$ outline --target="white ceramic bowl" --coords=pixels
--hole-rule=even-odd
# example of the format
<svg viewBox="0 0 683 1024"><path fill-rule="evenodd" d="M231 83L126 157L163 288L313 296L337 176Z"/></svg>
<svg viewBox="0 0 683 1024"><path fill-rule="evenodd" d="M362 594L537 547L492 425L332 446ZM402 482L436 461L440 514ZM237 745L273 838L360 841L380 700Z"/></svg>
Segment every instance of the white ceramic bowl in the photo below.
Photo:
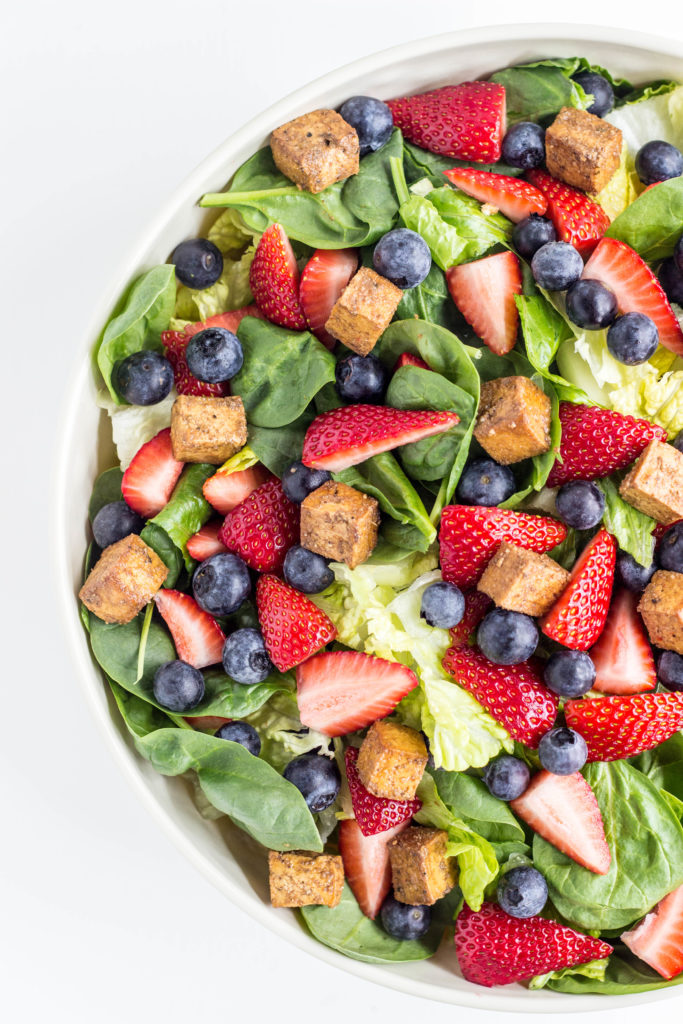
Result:
<svg viewBox="0 0 683 1024"><path fill-rule="evenodd" d="M81 341L72 382L66 393L53 486L54 531L51 547L55 557L56 584L66 632L84 696L116 760L141 800L183 853L227 897L289 943L362 978L418 996L466 1006L510 1012L574 1012L603 1009L665 998L678 990L623 997L578 997L544 991L532 993L517 985L490 990L467 983L458 974L453 948L442 948L432 960L392 967L375 966L348 959L318 943L303 930L293 913L272 909L268 903L264 861L249 838L227 822L207 822L198 815L184 782L160 776L136 754L90 654L86 636L80 624L75 594L79 589L86 538L86 508L96 473L115 463L108 422L95 405L88 353L123 288L139 273L166 259L178 241L198 233L206 215L194 205L204 192L220 191L240 164L266 141L271 129L297 115L319 107L337 106L351 94L369 94L385 98L486 75L503 66L538 57L582 55L637 83L654 78L683 79L683 43L611 28L566 25L510 25L462 31L411 42L363 59L332 72L283 99L228 139L181 185L143 235L95 308L91 330Z"/></svg>

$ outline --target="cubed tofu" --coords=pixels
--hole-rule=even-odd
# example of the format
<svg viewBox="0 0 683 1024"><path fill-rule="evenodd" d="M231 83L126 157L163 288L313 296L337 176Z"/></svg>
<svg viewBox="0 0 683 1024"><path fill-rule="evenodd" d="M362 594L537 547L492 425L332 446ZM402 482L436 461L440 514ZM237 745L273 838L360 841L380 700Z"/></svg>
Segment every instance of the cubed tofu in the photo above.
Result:
<svg viewBox="0 0 683 1024"><path fill-rule="evenodd" d="M368 355L384 331L389 325L402 297L402 290L370 268L362 267L352 278L333 307L325 326L329 334L360 355Z"/></svg>
<svg viewBox="0 0 683 1024"><path fill-rule="evenodd" d="M427 763L428 753L423 737L418 731L387 719L377 721L371 726L360 748L357 763L357 771L363 785L375 796L402 801L413 799Z"/></svg>
<svg viewBox="0 0 683 1024"><path fill-rule="evenodd" d="M129 623L147 605L163 584L168 574L168 568L155 552L137 534L131 534L104 549L99 559L90 572L79 593L80 600L99 618L108 623Z"/></svg>
<svg viewBox="0 0 683 1024"><path fill-rule="evenodd" d="M457 881L457 870L454 860L446 855L448 836L445 830L415 826L411 826L400 833L389 842L393 892L398 901L411 905L431 905L451 891Z"/></svg>
<svg viewBox="0 0 683 1024"><path fill-rule="evenodd" d="M683 454L671 445L663 442L652 441L643 452L624 478L620 487L620 493L623 499L640 511L664 524L670 524L683 517Z"/></svg>
<svg viewBox="0 0 683 1024"><path fill-rule="evenodd" d="M474 435L486 452L497 462L507 465L547 452L551 445L550 433L551 411L550 398L528 378L523 376L512 376L492 380L482 384L480 402Z"/></svg>
<svg viewBox="0 0 683 1024"><path fill-rule="evenodd" d="M220 465L244 446L247 439L247 424L241 397L207 397L180 395L173 403L171 421L171 438L174 457L179 461Z"/></svg>
<svg viewBox="0 0 683 1024"><path fill-rule="evenodd" d="M653 645L683 655L683 574L669 571L659 570L654 575L642 595L638 607Z"/></svg>
<svg viewBox="0 0 683 1024"><path fill-rule="evenodd" d="M341 899L344 881L343 861L339 855L320 854L304 852L283 852L269 851L269 879L271 904L275 907L300 907L314 905L337 906Z"/></svg>
<svg viewBox="0 0 683 1024"><path fill-rule="evenodd" d="M357 173L359 169L359 140L356 130L333 109L319 109L296 118L272 131L270 143L274 161L279 170L301 189L313 193L318 193L334 183Z"/></svg>
<svg viewBox="0 0 683 1024"><path fill-rule="evenodd" d="M326 558L346 564L353 569L368 558L376 545L380 520L379 507L376 499L341 482L330 481L310 493L301 504L300 537L302 546Z"/></svg>
<svg viewBox="0 0 683 1024"><path fill-rule="evenodd" d="M477 585L477 589L490 597L498 607L535 617L543 615L550 609L567 585L570 574L546 554L539 554L503 541L498 548Z"/></svg>
<svg viewBox="0 0 683 1024"><path fill-rule="evenodd" d="M619 166L622 148L622 133L620 129L597 116L575 108L563 107L545 133L546 165L549 173L569 185L590 193L598 193L608 184Z"/></svg>

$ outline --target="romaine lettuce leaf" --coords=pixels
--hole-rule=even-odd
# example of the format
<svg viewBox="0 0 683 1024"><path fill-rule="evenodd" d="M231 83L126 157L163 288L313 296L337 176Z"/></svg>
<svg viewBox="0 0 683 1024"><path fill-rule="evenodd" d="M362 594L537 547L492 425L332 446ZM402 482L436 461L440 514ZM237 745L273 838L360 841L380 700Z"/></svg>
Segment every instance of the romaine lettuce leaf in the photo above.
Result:
<svg viewBox="0 0 683 1024"><path fill-rule="evenodd" d="M605 116L605 120L620 128L631 160L635 160L636 152L646 143L656 138L669 142L679 148L683 148L683 85L664 92L652 91L642 99L616 108Z"/></svg>
<svg viewBox="0 0 683 1024"><path fill-rule="evenodd" d="M176 395L174 387L168 396L160 402L150 406L120 405L113 401L108 391L101 389L97 394L97 404L107 412L111 420L113 440L122 471L126 469L141 446L152 438L161 430L169 426L171 421L171 411Z"/></svg>
<svg viewBox="0 0 683 1024"><path fill-rule="evenodd" d="M654 540L652 533L656 522L624 501L619 494L618 483L608 477L598 482L605 496L606 504L603 519L605 527L616 539L620 549L629 553L642 565L649 566L652 562L654 550ZM620 473L619 480L624 475Z"/></svg>
<svg viewBox="0 0 683 1024"><path fill-rule="evenodd" d="M609 958L604 958L586 963L565 968L532 978L528 986L532 990L541 989L551 982L558 981L571 975L585 977L595 982L604 982Z"/></svg>

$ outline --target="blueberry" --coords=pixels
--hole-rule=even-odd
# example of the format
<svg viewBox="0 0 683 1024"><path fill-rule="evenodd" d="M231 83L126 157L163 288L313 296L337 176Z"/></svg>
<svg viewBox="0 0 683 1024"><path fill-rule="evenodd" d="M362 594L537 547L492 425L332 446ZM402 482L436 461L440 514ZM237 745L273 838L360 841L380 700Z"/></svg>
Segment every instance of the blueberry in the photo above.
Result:
<svg viewBox="0 0 683 1024"><path fill-rule="evenodd" d="M377 357L373 355L364 356L352 354L337 362L335 370L335 386L340 397L347 403L381 403L387 386L387 370Z"/></svg>
<svg viewBox="0 0 683 1024"><path fill-rule="evenodd" d="M556 241L557 237L555 229L551 221L538 214L530 214L529 216L515 224L512 233L512 243L520 255L527 260L531 259L538 249L547 244Z"/></svg>
<svg viewBox="0 0 683 1024"><path fill-rule="evenodd" d="M582 530L589 529L596 525L602 518L606 505L605 495L595 483L581 480L575 480L561 486L556 494L555 503L556 509L559 515L568 526Z"/></svg>
<svg viewBox="0 0 683 1024"><path fill-rule="evenodd" d="M552 729L541 737L538 747L538 754L542 767L553 774L560 775L570 775L580 770L586 762L587 756L587 746L583 737L577 732L565 726L561 726Z"/></svg>
<svg viewBox="0 0 683 1024"><path fill-rule="evenodd" d="M452 583L444 581L438 581L426 587L422 594L420 615L430 626L446 629L452 628L462 620L465 609L465 599L459 587Z"/></svg>
<svg viewBox="0 0 683 1024"><path fill-rule="evenodd" d="M551 242L544 245L536 251L531 262L531 268L534 279L539 286L551 291L561 291L567 289L580 278L584 267L582 258L576 249L568 243L562 242Z"/></svg>
<svg viewBox="0 0 683 1024"><path fill-rule="evenodd" d="M483 774L483 780L493 796L505 801L509 801L521 796L528 786L530 779L530 772L526 763L520 759L507 754L502 754L489 763L486 767Z"/></svg>
<svg viewBox="0 0 683 1024"><path fill-rule="evenodd" d="M92 521L92 528L95 541L99 547L103 549L131 534L139 534L145 523L144 519L131 509L124 500L107 503L98 512Z"/></svg>
<svg viewBox="0 0 683 1024"><path fill-rule="evenodd" d="M673 259L680 274L683 275L683 234L677 241L674 248Z"/></svg>
<svg viewBox="0 0 683 1024"><path fill-rule="evenodd" d="M464 469L457 488L458 499L463 505L495 506L508 499L517 490L514 475L508 466L501 465L490 458L483 457L474 460Z"/></svg>
<svg viewBox="0 0 683 1024"><path fill-rule="evenodd" d="M174 251L170 261L175 265L176 278L184 285L192 289L201 290L211 287L219 278L223 270L223 257L219 249L209 240L201 238L195 238L180 243Z"/></svg>
<svg viewBox="0 0 683 1024"><path fill-rule="evenodd" d="M164 356L152 350L141 350L116 363L112 373L112 383L120 396L132 405L147 406L156 404L164 399L170 392L174 382L173 366Z"/></svg>
<svg viewBox="0 0 683 1024"><path fill-rule="evenodd" d="M502 158L504 162L513 167L528 169L541 165L545 158L545 131L538 124L526 121L515 123L505 134L502 145Z"/></svg>
<svg viewBox="0 0 683 1024"><path fill-rule="evenodd" d="M219 553L203 561L195 570L192 581L193 595L198 604L206 611L215 616L224 616L235 612L251 592L251 582L248 569L243 560L236 555L225 553Z"/></svg>
<svg viewBox="0 0 683 1024"><path fill-rule="evenodd" d="M373 264L376 272L389 280L399 288L410 289L420 284L426 277L431 267L431 254L428 245L420 235L410 229L398 228L390 231L379 240L375 247L373 255Z"/></svg>
<svg viewBox="0 0 683 1024"><path fill-rule="evenodd" d="M430 927L432 914L431 906L423 905L411 905L400 902L390 893L385 899L380 910L380 920L385 931L394 938L400 940L417 940L424 936Z"/></svg>
<svg viewBox="0 0 683 1024"><path fill-rule="evenodd" d="M186 347L186 362L191 374L201 381L211 383L216 383L229 380L238 373L243 364L243 350L240 342L235 334L223 328L206 328L191 337Z"/></svg>
<svg viewBox="0 0 683 1024"><path fill-rule="evenodd" d="M617 318L615 322L608 328L606 341L608 350L615 359L625 365L636 365L646 362L655 352L659 343L658 329L652 319L646 315L638 312L629 312Z"/></svg>
<svg viewBox="0 0 683 1024"><path fill-rule="evenodd" d="M610 83L604 76L592 71L582 71L572 76L573 81L577 82L583 89L586 94L593 96L593 101L590 106L586 108L588 112L598 117L603 117L613 109L615 100L613 89Z"/></svg>
<svg viewBox="0 0 683 1024"><path fill-rule="evenodd" d="M294 758L286 767L283 774L302 794L309 809L314 813L322 811L333 803L338 795L341 784L340 772L335 760L317 753L307 753Z"/></svg>
<svg viewBox="0 0 683 1024"><path fill-rule="evenodd" d="M664 651L659 657L657 666L658 672L657 672L660 682L670 690L677 691L683 691L683 657L679 654L672 651Z"/></svg>
<svg viewBox="0 0 683 1024"><path fill-rule="evenodd" d="M326 558L300 545L295 545L289 549L286 555L283 568L284 578L289 585L306 594L314 594L322 592L334 582L334 575Z"/></svg>
<svg viewBox="0 0 683 1024"><path fill-rule="evenodd" d="M387 104L375 98L366 96L355 96L348 99L341 107L339 112L342 118L356 130L359 140L361 157L378 150L387 142L391 135L393 127L393 115Z"/></svg>
<svg viewBox="0 0 683 1024"><path fill-rule="evenodd" d="M573 650L561 650L552 654L546 663L544 670L544 680L547 687L557 695L570 698L576 698L582 696L592 688L596 677L596 671L592 660L587 653Z"/></svg>
<svg viewBox="0 0 683 1024"><path fill-rule="evenodd" d="M665 533L661 539L658 554L658 560L662 569L674 572L683 573L683 521L672 525Z"/></svg>
<svg viewBox="0 0 683 1024"><path fill-rule="evenodd" d="M681 430L676 436L671 443L678 451L683 452L683 430Z"/></svg>
<svg viewBox="0 0 683 1024"><path fill-rule="evenodd" d="M635 162L636 172L643 184L648 185L680 176L683 172L683 154L674 146L667 142L660 140L653 140L642 146L636 155Z"/></svg>
<svg viewBox="0 0 683 1024"><path fill-rule="evenodd" d="M195 708L203 700L205 689L204 679L200 671L184 661L176 660L162 664L155 672L153 683L154 698L159 705L175 713L184 714Z"/></svg>
<svg viewBox="0 0 683 1024"><path fill-rule="evenodd" d="M283 491L290 501L299 504L314 490L331 480L331 473L325 470L315 469L306 466L299 460L289 465L284 472L281 480Z"/></svg>
<svg viewBox="0 0 683 1024"><path fill-rule="evenodd" d="M589 279L580 279L570 286L566 296L566 309L569 319L582 329L593 331L602 330L613 322L617 315L617 299L613 292L597 280Z"/></svg>
<svg viewBox="0 0 683 1024"><path fill-rule="evenodd" d="M235 631L227 637L223 646L222 661L224 671L235 681L241 684L250 686L264 681L274 669L267 652L262 634L257 629L246 627Z"/></svg>
<svg viewBox="0 0 683 1024"><path fill-rule="evenodd" d="M525 614L500 608L496 608L484 617L477 630L477 642L484 656L496 664L511 665L526 661L534 652L538 643L538 629L533 619Z"/></svg>
<svg viewBox="0 0 683 1024"><path fill-rule="evenodd" d="M683 305L683 273L673 258L663 260L658 272L658 277L661 285L669 300L679 305Z"/></svg>
<svg viewBox="0 0 683 1024"><path fill-rule="evenodd" d="M542 874L532 866L523 865L513 868L502 876L498 883L497 890L497 897L500 907L510 916L523 919L532 917L540 913L547 901L548 895L548 890L546 882Z"/></svg>
<svg viewBox="0 0 683 1024"><path fill-rule="evenodd" d="M261 740L255 728L246 722L236 720L223 724L214 735L218 738L238 743L244 747L255 756L259 755L261 748Z"/></svg>
<svg viewBox="0 0 683 1024"><path fill-rule="evenodd" d="M649 566L642 566L630 553L619 550L617 554L616 565L617 572L623 584L631 591L639 593L645 589L657 568L654 559Z"/></svg>

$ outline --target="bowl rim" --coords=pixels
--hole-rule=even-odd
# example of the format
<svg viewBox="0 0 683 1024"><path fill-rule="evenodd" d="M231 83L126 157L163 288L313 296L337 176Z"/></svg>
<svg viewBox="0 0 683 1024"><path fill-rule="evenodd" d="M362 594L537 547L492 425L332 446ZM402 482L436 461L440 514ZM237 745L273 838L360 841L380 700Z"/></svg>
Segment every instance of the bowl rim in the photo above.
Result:
<svg viewBox="0 0 683 1024"><path fill-rule="evenodd" d="M151 242L184 204L194 205L203 185L226 162L231 152L254 138L263 137L312 91L333 90L362 74L456 46L569 38L580 42L619 45L632 50L649 50L683 60L683 41L602 24L545 22L502 24L470 28L421 38L380 50L343 65L304 84L256 115L216 147L174 190L140 232L99 297L76 354L66 384L57 423L50 486L50 567L66 644L83 695L116 763L144 806L186 859L232 902L274 934L312 956L360 978L414 996L471 1008L524 1013L586 1012L612 1009L675 997L676 988L625 996L588 996L570 998L550 991L535 992L532 998L509 1001L505 988L460 990L404 976L399 971L349 958L312 939L304 930L292 934L268 906L226 877L186 834L179 819L164 808L142 778L131 751L115 727L105 706L96 699L93 683L101 684L102 678L90 658L75 603L65 540L70 513L68 484L70 460L79 411L71 396L85 389L91 370L88 352L119 297L141 265Z"/></svg>

